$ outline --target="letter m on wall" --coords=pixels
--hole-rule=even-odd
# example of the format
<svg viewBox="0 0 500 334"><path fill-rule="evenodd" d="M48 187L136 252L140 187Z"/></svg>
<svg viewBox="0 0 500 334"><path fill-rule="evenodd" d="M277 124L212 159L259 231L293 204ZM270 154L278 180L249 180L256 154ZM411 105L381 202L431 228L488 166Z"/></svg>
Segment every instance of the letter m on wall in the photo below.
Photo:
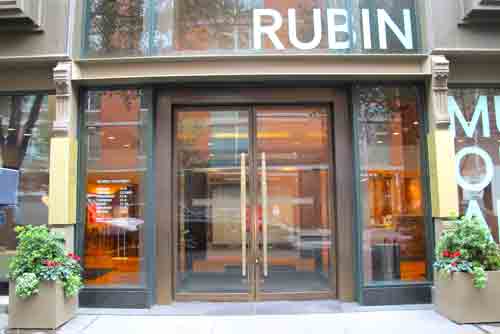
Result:
<svg viewBox="0 0 500 334"><path fill-rule="evenodd" d="M479 96L474 107L474 110L470 121L466 120L463 112L460 108L454 96L449 96L448 99L450 118L451 122L450 126L450 130L453 136L456 137L457 133L456 123L459 122L467 137L472 138L476 130L480 120L482 124L483 136L488 138L491 136L489 118L487 96Z"/></svg>

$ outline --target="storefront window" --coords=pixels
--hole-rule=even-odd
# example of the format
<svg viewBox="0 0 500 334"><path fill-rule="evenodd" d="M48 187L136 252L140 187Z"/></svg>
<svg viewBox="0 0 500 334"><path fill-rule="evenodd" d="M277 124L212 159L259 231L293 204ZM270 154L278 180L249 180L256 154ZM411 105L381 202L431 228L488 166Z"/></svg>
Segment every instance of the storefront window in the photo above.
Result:
<svg viewBox="0 0 500 334"><path fill-rule="evenodd" d="M14 227L18 225L40 225L47 224L48 220L49 161L50 153L50 142L55 111L54 96L45 94L0 96L0 281L7 281L8 263L15 251L16 243Z"/></svg>
<svg viewBox="0 0 500 334"><path fill-rule="evenodd" d="M145 0L87 0L87 24L86 49L88 56L93 56L101 54L105 54L109 56L136 56L147 55L149 46L147 40L149 38L147 30L146 9Z"/></svg>
<svg viewBox="0 0 500 334"><path fill-rule="evenodd" d="M417 89L413 87L368 87L360 89L360 101L357 121L360 173L360 199L362 226L364 284L386 284L400 281L413 282L426 280L426 253L424 191L422 180L421 150L422 140L421 122L417 107Z"/></svg>
<svg viewBox="0 0 500 334"><path fill-rule="evenodd" d="M451 120L450 132L455 137L456 165L455 172L459 186L460 215L475 216L488 225L495 240L499 240L498 221L498 212L500 208L500 165L499 154L500 132L499 128L500 104L500 89L471 89L451 89L449 93L449 109Z"/></svg>
<svg viewBox="0 0 500 334"><path fill-rule="evenodd" d="M84 57L148 56L193 53L228 53L283 52L358 53L411 53L420 52L418 39L419 33L415 0L297 0L293 1L275 0L216 0L210 1L188 0L86 0L86 23L84 41Z"/></svg>
<svg viewBox="0 0 500 334"><path fill-rule="evenodd" d="M87 286L109 286L131 287L144 285L145 279L144 256L145 220L147 153L145 146L146 115L149 111L144 105L144 98L141 90L118 90L114 91L92 91L88 93L85 115L86 145L87 159L86 168L87 174L86 179L87 191L84 258L85 282Z"/></svg>

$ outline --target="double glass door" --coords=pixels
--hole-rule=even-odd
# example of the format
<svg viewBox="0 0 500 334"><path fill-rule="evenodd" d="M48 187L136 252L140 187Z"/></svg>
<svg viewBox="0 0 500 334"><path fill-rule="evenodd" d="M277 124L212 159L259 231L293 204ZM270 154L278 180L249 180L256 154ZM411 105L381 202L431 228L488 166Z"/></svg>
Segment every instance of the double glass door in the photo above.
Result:
<svg viewBox="0 0 500 334"><path fill-rule="evenodd" d="M335 283L332 224L332 155L330 106L319 105L270 105L223 107L180 107L175 109L175 210L176 260L175 287L176 295L198 295L221 296L252 300L270 298L276 294L321 294L332 296Z"/></svg>

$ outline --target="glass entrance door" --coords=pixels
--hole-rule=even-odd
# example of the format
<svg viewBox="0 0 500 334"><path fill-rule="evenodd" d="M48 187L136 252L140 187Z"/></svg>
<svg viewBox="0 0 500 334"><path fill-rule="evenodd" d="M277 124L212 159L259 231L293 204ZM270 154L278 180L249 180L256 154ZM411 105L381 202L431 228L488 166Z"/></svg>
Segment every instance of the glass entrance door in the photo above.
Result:
<svg viewBox="0 0 500 334"><path fill-rule="evenodd" d="M298 293L327 292L333 287L332 262L331 190L331 171L332 161L330 137L329 131L330 127L328 108L324 106L268 106L256 107L256 149L258 214L257 227L258 256L260 265L257 269L257 292L262 296L271 293Z"/></svg>
<svg viewBox="0 0 500 334"><path fill-rule="evenodd" d="M176 111L176 137L175 148L177 211L176 215L177 239L177 262L176 293L228 293L251 294L251 269L248 263L250 242L249 189L249 121L250 113L248 108L183 108Z"/></svg>
<svg viewBox="0 0 500 334"><path fill-rule="evenodd" d="M269 106L176 108L175 117L176 130L175 139L176 198L177 208L175 222L177 239L175 291L177 295L223 296L244 299L265 299L268 295L305 293L331 293L334 283L333 276L331 189L332 147L331 142L329 108L321 105L281 106Z"/></svg>

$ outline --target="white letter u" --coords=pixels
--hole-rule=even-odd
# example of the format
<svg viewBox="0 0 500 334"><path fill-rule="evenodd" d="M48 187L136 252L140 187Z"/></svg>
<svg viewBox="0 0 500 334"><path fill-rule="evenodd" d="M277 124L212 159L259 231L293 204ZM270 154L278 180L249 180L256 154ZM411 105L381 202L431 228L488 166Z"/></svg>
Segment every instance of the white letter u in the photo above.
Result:
<svg viewBox="0 0 500 334"><path fill-rule="evenodd" d="M313 15L314 35L313 39L309 42L303 42L299 41L297 36L297 32L296 9L288 9L289 31L289 38L292 45L297 48L301 50L310 50L316 48L320 45L322 36L322 32L321 9L313 9Z"/></svg>

